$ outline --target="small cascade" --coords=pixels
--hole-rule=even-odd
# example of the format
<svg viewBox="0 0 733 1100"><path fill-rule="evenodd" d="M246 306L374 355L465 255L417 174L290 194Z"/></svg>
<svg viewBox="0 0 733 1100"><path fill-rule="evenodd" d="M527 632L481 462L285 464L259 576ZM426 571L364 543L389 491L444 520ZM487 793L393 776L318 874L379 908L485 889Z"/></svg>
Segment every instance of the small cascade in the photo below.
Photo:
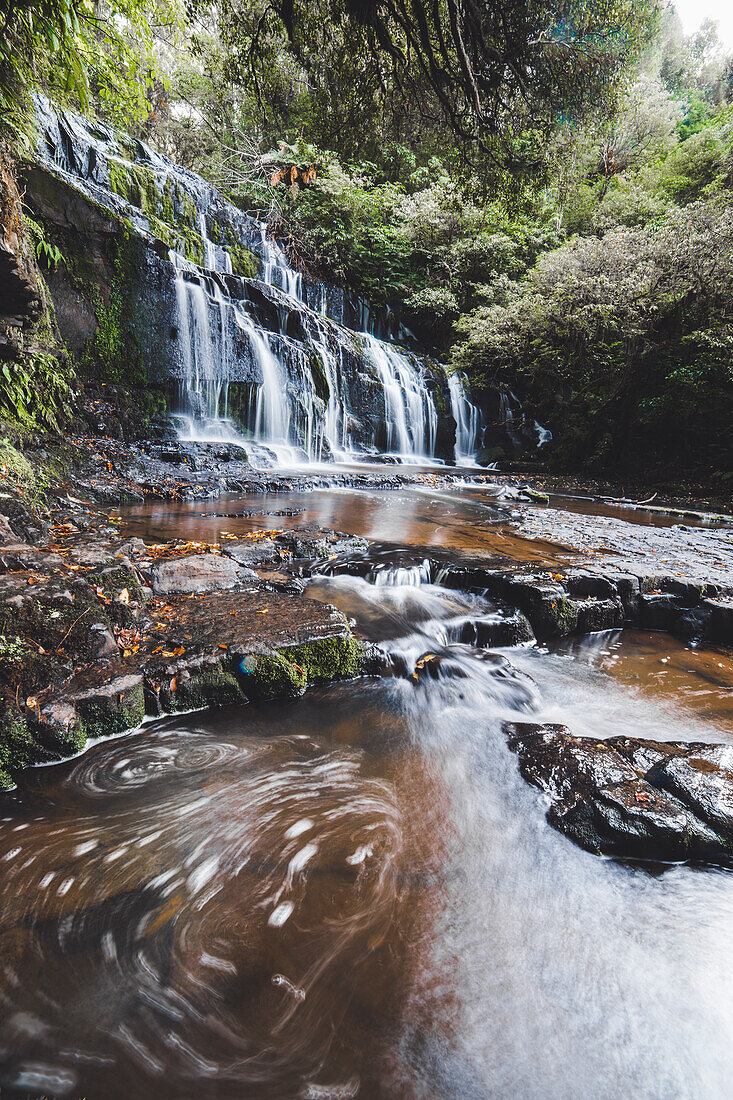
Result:
<svg viewBox="0 0 733 1100"><path fill-rule="evenodd" d="M263 262L263 280L268 285L277 287L289 296L303 302L303 282L301 273L294 270L289 266L284 254L275 241L267 236L267 224L262 222L260 228Z"/></svg>
<svg viewBox="0 0 733 1100"><path fill-rule="evenodd" d="M416 587L431 584L431 564L429 559L425 559L419 564L404 566L383 566L374 570L368 579L377 587L394 587L405 586Z"/></svg>
<svg viewBox="0 0 733 1100"><path fill-rule="evenodd" d="M479 423L479 409L470 402L467 396L464 380L459 373L455 372L448 375L448 382L451 404L451 409L456 425L455 461L457 465L468 464L473 464L478 443Z"/></svg>
<svg viewBox="0 0 733 1100"><path fill-rule="evenodd" d="M534 427L537 433L538 441L538 449L542 448L552 440L552 433L548 428L541 426L536 419L534 422Z"/></svg>
<svg viewBox="0 0 733 1100"><path fill-rule="evenodd" d="M385 399L385 416L388 452L397 454L401 457L407 456L429 458L434 457L437 431L437 413L433 397L428 390L423 379L406 354L396 347L388 344L365 332L362 335L367 355L378 371Z"/></svg>

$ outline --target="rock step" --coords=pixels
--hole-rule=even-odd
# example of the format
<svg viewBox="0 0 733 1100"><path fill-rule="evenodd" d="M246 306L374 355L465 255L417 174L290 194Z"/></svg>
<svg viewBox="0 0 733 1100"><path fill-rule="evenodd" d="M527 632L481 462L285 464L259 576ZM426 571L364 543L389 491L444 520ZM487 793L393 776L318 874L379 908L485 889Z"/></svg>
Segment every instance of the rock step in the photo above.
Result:
<svg viewBox="0 0 733 1100"><path fill-rule="evenodd" d="M733 591L715 583L693 583L670 575L584 570L557 572L496 569L493 565L470 564L446 565L441 563L438 568L439 582L447 587L477 591L521 610L527 617L538 639L542 640L628 626L667 631L687 640L733 645Z"/></svg>

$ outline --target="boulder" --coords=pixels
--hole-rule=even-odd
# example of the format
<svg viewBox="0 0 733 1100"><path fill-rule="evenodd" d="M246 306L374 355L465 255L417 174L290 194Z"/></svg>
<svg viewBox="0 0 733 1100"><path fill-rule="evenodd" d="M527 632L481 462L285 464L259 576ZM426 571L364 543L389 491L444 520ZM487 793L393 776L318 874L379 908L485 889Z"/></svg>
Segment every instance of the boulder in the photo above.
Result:
<svg viewBox="0 0 733 1100"><path fill-rule="evenodd" d="M702 861L730 865L733 852L733 748L695 744L665 743L626 738L605 741L574 736L564 727L512 723L505 726L509 747L518 755L521 775L548 795L551 803L546 815L550 824L590 852L628 859L651 861Z"/></svg>
<svg viewBox="0 0 733 1100"><path fill-rule="evenodd" d="M275 542L269 538L264 538L260 540L231 544L224 549L224 554L241 566L251 568L273 563L279 559Z"/></svg>

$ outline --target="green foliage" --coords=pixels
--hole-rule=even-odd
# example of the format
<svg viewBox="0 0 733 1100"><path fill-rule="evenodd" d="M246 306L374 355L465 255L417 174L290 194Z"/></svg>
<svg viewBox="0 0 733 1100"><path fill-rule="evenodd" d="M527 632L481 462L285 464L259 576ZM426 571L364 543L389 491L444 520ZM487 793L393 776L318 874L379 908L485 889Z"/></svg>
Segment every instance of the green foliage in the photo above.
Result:
<svg viewBox="0 0 733 1100"><path fill-rule="evenodd" d="M24 4L10 0L0 0L0 128L8 136L28 135L31 129L28 92L40 88L47 89L58 99L74 100L84 111L97 104L114 120L144 117L149 107L149 98L156 74L151 23L178 19L175 4L166 0L110 0L103 9L93 0L25 0Z"/></svg>
<svg viewBox="0 0 733 1100"><path fill-rule="evenodd" d="M13 708L4 710L0 714L0 790L9 789L14 785L12 776L23 768L38 762L41 755L39 748L29 731L25 720L18 710Z"/></svg>
<svg viewBox="0 0 733 1100"><path fill-rule="evenodd" d="M35 253L38 263L48 271L52 271L57 267L65 263L65 258L57 245L47 240L43 227L24 210L23 217L24 224L33 242Z"/></svg>
<svg viewBox="0 0 733 1100"><path fill-rule="evenodd" d="M375 304L401 303L411 324L431 345L444 346L450 337L454 319L478 300L481 285L503 275L521 276L544 248L558 240L556 231L535 218L507 212L499 202L479 203L472 197L473 181L462 184L451 178L447 166L434 156L424 168L415 167L415 157L402 161L413 170L401 183L385 182L373 165L346 169L337 159L323 152L314 158L320 169L315 185L287 198L286 214L299 257L318 273L351 287Z"/></svg>
<svg viewBox="0 0 733 1100"><path fill-rule="evenodd" d="M97 290L95 304L97 327L92 346L87 352L83 365L101 380L122 383L129 388L143 389L147 382L143 358L134 330L135 290L135 237L127 228L123 227L110 242L113 276L106 301Z"/></svg>
<svg viewBox="0 0 733 1100"><path fill-rule="evenodd" d="M57 433L61 431L64 419L68 413L73 391L69 380L68 369L56 354L36 348L20 351L18 358L1 364L3 384L0 388L0 406L6 418L14 422L23 429L31 430L39 428Z"/></svg>
<svg viewBox="0 0 733 1100"><path fill-rule="evenodd" d="M0 660L10 665L15 665L22 664L28 656L29 648L24 639L17 635L10 635L0 634Z"/></svg>

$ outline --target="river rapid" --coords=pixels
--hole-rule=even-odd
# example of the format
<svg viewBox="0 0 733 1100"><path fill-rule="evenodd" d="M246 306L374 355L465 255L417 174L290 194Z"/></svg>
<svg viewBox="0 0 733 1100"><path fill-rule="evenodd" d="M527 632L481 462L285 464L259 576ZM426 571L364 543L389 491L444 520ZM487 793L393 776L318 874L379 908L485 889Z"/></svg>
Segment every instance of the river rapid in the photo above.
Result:
<svg viewBox="0 0 733 1100"><path fill-rule="evenodd" d="M99 1098L383 1097L535 1100L728 1097L733 1066L733 878L729 872L683 866L638 868L585 853L546 824L543 796L522 779L501 727L508 720L566 723L574 733L602 738L623 733L656 739L733 741L733 665L728 651L695 649L664 634L611 631L547 646L488 652L455 641L457 622L495 611L483 598L431 585L420 568L390 567L384 557L370 579L322 574L309 581L308 595L341 608L387 653L394 675L312 689L301 699L166 717L90 749L72 761L28 771L20 788L0 800L0 1086L35 1095ZM387 543L480 551L552 566L570 559L563 547L521 538L470 492L447 502L439 493L326 493L133 508L124 518L131 535L185 539L316 522Z"/></svg>

